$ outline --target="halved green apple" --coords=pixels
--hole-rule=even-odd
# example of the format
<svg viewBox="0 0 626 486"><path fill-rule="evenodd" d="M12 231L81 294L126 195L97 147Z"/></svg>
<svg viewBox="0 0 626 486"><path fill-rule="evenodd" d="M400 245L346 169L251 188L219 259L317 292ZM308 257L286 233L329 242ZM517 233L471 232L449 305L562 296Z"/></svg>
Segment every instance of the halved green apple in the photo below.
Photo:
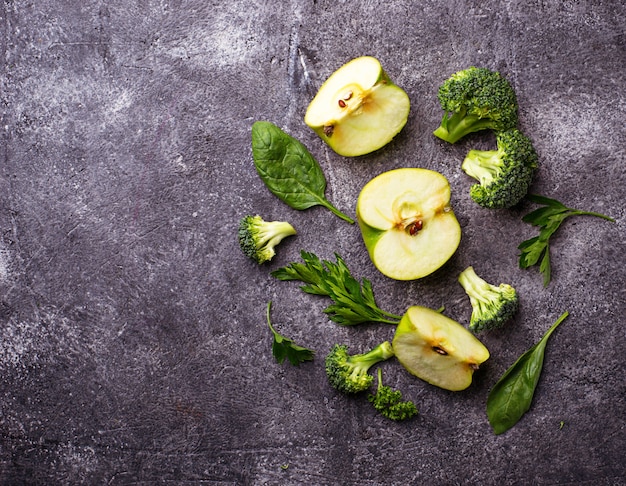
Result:
<svg viewBox="0 0 626 486"><path fill-rule="evenodd" d="M397 280L413 280L427 276L442 266L454 253L459 245L461 237L461 229L457 219L450 205L450 186L446 177L435 171L419 168L402 168L385 172L377 176L366 184L361 191L357 201L356 213L363 239L373 263L384 275Z"/></svg>
<svg viewBox="0 0 626 486"><path fill-rule="evenodd" d="M375 151L390 142L394 136L398 134L407 122L410 106L410 101L407 93L391 81L376 58L368 56L363 56L350 61L333 73L323 84L309 105L304 118L305 123L310 127L338 154L346 156L359 156Z"/></svg>
<svg viewBox="0 0 626 486"><path fill-rule="evenodd" d="M459 323L435 310L420 306L413 306L407 310L397 327L392 343L395 355L399 361L410 373L431 384L447 390L458 391L465 389L471 385L474 371L489 358L489 351L475 336Z"/></svg>

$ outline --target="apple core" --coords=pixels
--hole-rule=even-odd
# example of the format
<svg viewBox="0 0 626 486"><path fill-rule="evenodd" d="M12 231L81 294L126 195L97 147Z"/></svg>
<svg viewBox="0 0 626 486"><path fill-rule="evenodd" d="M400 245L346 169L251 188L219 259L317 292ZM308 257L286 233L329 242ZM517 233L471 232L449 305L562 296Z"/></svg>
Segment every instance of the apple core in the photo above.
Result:
<svg viewBox="0 0 626 486"><path fill-rule="evenodd" d="M419 168L402 168L383 173L373 179L364 186L357 201L356 213L363 240L373 263L381 273L391 278L399 280L413 280L427 276L445 264L457 249L461 238L461 228L450 205L450 187L447 179L441 174L435 171Z"/></svg>

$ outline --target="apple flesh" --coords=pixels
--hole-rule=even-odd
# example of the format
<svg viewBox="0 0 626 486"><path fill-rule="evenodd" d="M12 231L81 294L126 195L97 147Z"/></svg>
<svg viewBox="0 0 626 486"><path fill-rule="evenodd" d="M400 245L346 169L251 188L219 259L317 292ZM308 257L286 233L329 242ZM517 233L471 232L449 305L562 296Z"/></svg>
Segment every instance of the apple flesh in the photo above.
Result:
<svg viewBox="0 0 626 486"><path fill-rule="evenodd" d="M410 107L410 100L405 91L391 82L378 60L369 56L363 56L352 60L337 70L325 81L307 108L304 120L336 153L346 156L360 156L377 150L392 140L406 124Z"/></svg>
<svg viewBox="0 0 626 486"><path fill-rule="evenodd" d="M459 391L468 388L472 382L474 371L489 358L489 351L475 336L459 323L435 310L419 306L413 306L408 309L398 325L392 343L395 355L399 361L410 373L431 384L450 391Z"/></svg>
<svg viewBox="0 0 626 486"><path fill-rule="evenodd" d="M360 192L357 202L356 211L357 219L365 245L374 264L381 273L396 280L413 280L427 276L442 266L454 254L460 243L461 229L457 219L450 205L450 186L446 177L435 171L419 168L401 168L382 173L367 183Z"/></svg>

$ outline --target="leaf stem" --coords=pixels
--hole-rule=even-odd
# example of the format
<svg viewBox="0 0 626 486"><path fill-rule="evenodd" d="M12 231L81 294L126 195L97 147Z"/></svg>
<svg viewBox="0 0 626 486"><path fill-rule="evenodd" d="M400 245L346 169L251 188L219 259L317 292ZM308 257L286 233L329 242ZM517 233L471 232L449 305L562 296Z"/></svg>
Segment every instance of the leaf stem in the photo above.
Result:
<svg viewBox="0 0 626 486"><path fill-rule="evenodd" d="M379 321L382 322L396 325L399 323L396 321L400 321L402 318L402 316L397 315L393 313L391 313L379 308L379 312L384 315L391 318L397 320L395 321L387 320L383 320Z"/></svg>
<svg viewBox="0 0 626 486"><path fill-rule="evenodd" d="M598 217L611 222L615 222L615 219L609 216L597 212L589 211L575 210L571 210L570 216L571 215L584 215Z"/></svg>
<svg viewBox="0 0 626 486"><path fill-rule="evenodd" d="M546 340L563 321L569 316L569 312L568 311L564 311L561 315L548 330L545 334L545 336L544 336Z"/></svg>
<svg viewBox="0 0 626 486"><path fill-rule="evenodd" d="M377 319L371 321L385 324L394 325L398 325L401 318L402 317L397 316L393 316L394 318L398 318L398 320L397 321L385 319ZM383 311L379 309L379 310L381 313L385 311Z"/></svg>
<svg viewBox="0 0 626 486"><path fill-rule="evenodd" d="M272 303L272 301L268 301L266 309L266 315L267 321L270 327L271 327L270 316L270 311Z"/></svg>
<svg viewBox="0 0 626 486"><path fill-rule="evenodd" d="M326 199L322 204L334 214L350 224L354 224L355 222L354 220L338 209L329 202Z"/></svg>

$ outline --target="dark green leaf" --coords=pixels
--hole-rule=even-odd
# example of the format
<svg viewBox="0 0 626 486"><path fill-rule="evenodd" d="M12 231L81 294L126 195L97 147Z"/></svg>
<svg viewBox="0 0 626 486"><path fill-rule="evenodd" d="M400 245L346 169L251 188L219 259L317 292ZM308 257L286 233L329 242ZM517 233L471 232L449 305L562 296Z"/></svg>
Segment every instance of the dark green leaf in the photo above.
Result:
<svg viewBox="0 0 626 486"><path fill-rule="evenodd" d="M544 287L547 287L549 285L551 278L550 250L550 249L547 243L545 247L539 268L540 272L544 277L543 282Z"/></svg>
<svg viewBox="0 0 626 486"><path fill-rule="evenodd" d="M555 215L562 213L562 211L553 209L552 207L541 207L525 215L522 219L522 221L529 223L535 226L544 226L550 222L553 219Z"/></svg>
<svg viewBox="0 0 626 486"><path fill-rule="evenodd" d="M374 299L371 283L365 278L360 283L351 275L349 270L342 258L336 253L336 262L322 261L314 254L303 251L300 253L305 264L297 263L292 263L288 266L273 271L271 275L281 280L299 280L307 284L300 288L307 293L328 296L334 302L324 310L331 320L341 325L354 325L367 322L378 322L392 324L397 324L402 317L382 310L378 307Z"/></svg>
<svg viewBox="0 0 626 486"><path fill-rule="evenodd" d="M252 131L252 152L255 166L261 178L270 191L280 199L294 209L303 210L318 205L324 206L339 217L352 224L354 220L335 208L325 197L326 180L321 168L317 162L302 143L287 134L274 124L266 121L258 121L253 124Z"/></svg>
<svg viewBox="0 0 626 486"><path fill-rule="evenodd" d="M567 209L567 207L557 200L552 198L548 198L548 197L535 194L528 194L527 199L534 203L555 208Z"/></svg>
<svg viewBox="0 0 626 486"><path fill-rule="evenodd" d="M524 242L518 247L521 251L519 259L519 267L524 269L534 265L538 262L546 249L548 243L538 238L540 237L535 237Z"/></svg>
<svg viewBox="0 0 626 486"><path fill-rule="evenodd" d="M273 356L278 363L282 364L286 358L292 365L297 366L302 362L313 360L315 354L313 350L297 345L290 339L278 333L273 327L270 320L270 314L271 302L269 302L267 306L267 322L273 336L272 349Z"/></svg>
<svg viewBox="0 0 626 486"><path fill-rule="evenodd" d="M571 216L580 215L585 215L599 217L611 221L615 219L599 213L568 208L557 200L537 195L527 195L528 199L533 202L544 205L544 207L538 208L523 216L522 221L540 227L539 235L524 241L517 247L520 251L519 260L519 267L524 269L539 263L539 270L543 277L544 288L549 285L551 278L551 271L549 249L550 240L565 219Z"/></svg>
<svg viewBox="0 0 626 486"><path fill-rule="evenodd" d="M549 338L559 324L569 315L566 310L557 320L537 343L524 353L517 360L502 376L490 391L487 401L487 415L490 423L495 433L500 434L512 428L530 408L536 387L542 372L545 350Z"/></svg>

